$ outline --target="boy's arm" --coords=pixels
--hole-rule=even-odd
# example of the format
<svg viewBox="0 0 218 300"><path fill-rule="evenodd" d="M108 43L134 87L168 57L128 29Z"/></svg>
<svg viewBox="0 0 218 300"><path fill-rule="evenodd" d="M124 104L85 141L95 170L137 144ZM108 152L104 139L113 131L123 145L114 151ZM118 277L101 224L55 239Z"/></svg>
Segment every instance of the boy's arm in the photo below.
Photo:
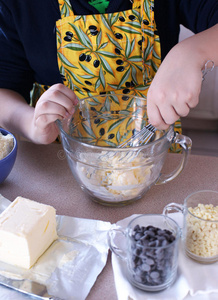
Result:
<svg viewBox="0 0 218 300"><path fill-rule="evenodd" d="M16 133L30 140L29 131L29 125L32 121L34 112L34 108L30 107L22 96L18 93L14 91L8 89L4 89L0 88L0 126L14 133Z"/></svg>
<svg viewBox="0 0 218 300"><path fill-rule="evenodd" d="M29 106L21 95L11 90L5 89L0 89L0 125L12 132L20 135L35 143L44 144L48 144L54 141L58 135L58 129L55 123L55 120L63 118L74 112L74 107L77 102L74 92L66 87L62 84L56 84L47 90L40 98L37 103L35 108Z"/></svg>
<svg viewBox="0 0 218 300"><path fill-rule="evenodd" d="M147 101L147 105L149 121L156 127L159 129L165 129L181 117L187 116L191 108L195 107L198 103L202 82L202 70L207 60L212 60L217 67L218 65L218 24L208 29L184 40L173 47L163 61L153 80L148 92Z"/></svg>

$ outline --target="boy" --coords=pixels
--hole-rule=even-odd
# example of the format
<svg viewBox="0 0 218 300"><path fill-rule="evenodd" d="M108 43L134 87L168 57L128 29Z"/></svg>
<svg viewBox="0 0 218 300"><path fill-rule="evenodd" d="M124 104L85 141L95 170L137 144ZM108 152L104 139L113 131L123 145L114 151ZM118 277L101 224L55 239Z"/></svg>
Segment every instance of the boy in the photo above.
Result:
<svg viewBox="0 0 218 300"><path fill-rule="evenodd" d="M59 134L54 121L74 112L74 106L80 98L101 93L126 93L147 97L148 116L151 123L159 129L164 129L189 113L190 109L197 105L202 81L202 74L201 70L207 60L212 60L218 66L218 5L217 0L121 0L99 1L40 0L27 2L22 0L0 0L0 124L7 129L23 136L34 142L47 144L53 142ZM183 24L197 34L178 44L179 24ZM31 101L35 107L29 106L30 100L29 95L34 83L35 86Z"/></svg>

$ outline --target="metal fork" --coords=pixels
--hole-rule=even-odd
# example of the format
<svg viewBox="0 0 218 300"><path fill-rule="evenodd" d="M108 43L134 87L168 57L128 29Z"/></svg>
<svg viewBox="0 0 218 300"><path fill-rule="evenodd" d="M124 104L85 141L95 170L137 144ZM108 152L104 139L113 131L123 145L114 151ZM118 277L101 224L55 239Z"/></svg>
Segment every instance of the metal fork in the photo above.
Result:
<svg viewBox="0 0 218 300"><path fill-rule="evenodd" d="M143 127L140 131L133 135L128 139L117 147L117 148L134 147L142 145L142 144L145 145L148 143L153 136L156 130L156 129L153 125L149 123L147 126Z"/></svg>
<svg viewBox="0 0 218 300"><path fill-rule="evenodd" d="M133 135L128 139L124 142L117 146L117 148L123 148L134 147L147 144L155 133L156 129L153 125L149 124L147 126L143 127L140 131ZM105 160L105 158L109 159L113 159L114 157L118 157L118 161L122 161L124 159L128 162L130 162L135 158L137 157L140 151L141 150L139 150L135 152L129 151L123 155L124 154L118 155L118 152L112 153L108 152L102 155L101 156L101 160Z"/></svg>
<svg viewBox="0 0 218 300"><path fill-rule="evenodd" d="M118 146L117 148L134 147L142 145L146 145L150 140L154 134L156 130L156 128L152 125L149 122L149 124L140 130L137 134L133 135L127 140ZM204 81L206 76L208 72L210 72L214 69L215 65L213 61L212 60L208 60L205 64L203 69L202 70L202 81ZM211 65L209 68L209 64Z"/></svg>
<svg viewBox="0 0 218 300"><path fill-rule="evenodd" d="M143 127L140 131L133 135L128 139L124 142L117 146L117 148L137 147L138 146L142 145L146 145L151 139L155 133L156 129L154 126L149 123L147 126ZM202 70L202 81L204 81L207 74L209 72L213 71L213 70L215 66L214 62L212 60L208 60L205 64L203 69ZM130 151L125 154L123 158L122 156L119 160L122 160L124 157L132 160L133 158L137 157L140 151L141 150L138 151L133 153ZM109 158L113 158L117 153L116 152L111 155L108 154L110 153L107 153L101 156L101 157L105 158L107 155ZM210 67L208 66L211 65Z"/></svg>

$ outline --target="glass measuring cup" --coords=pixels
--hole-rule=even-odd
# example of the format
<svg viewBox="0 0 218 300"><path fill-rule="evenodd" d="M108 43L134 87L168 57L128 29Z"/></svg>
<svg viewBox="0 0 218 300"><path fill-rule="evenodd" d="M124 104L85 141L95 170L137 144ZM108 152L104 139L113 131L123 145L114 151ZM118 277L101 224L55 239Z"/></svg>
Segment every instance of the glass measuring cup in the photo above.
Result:
<svg viewBox="0 0 218 300"><path fill-rule="evenodd" d="M147 291L160 291L170 286L175 280L177 275L178 259L178 249L180 234L181 231L177 223L172 219L166 216L158 214L145 214L136 217L130 221L126 228L114 228L109 231L109 244L112 252L125 262L126 269L124 272L129 282L138 288Z"/></svg>
<svg viewBox="0 0 218 300"><path fill-rule="evenodd" d="M189 257L201 263L212 263L218 261L218 192L214 191L207 190L203 190L191 194L185 199L184 204L171 203L166 206L163 211L163 215L168 215L169 211L175 210L183 214L182 244L185 252Z"/></svg>

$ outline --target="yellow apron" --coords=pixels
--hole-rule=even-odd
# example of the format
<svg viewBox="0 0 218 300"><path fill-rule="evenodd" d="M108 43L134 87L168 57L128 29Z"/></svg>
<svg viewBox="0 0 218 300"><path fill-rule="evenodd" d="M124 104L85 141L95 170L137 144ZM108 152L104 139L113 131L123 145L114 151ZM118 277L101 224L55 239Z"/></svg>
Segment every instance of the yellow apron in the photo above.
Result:
<svg viewBox="0 0 218 300"><path fill-rule="evenodd" d="M148 89L161 62L160 43L154 18L154 0L134 0L132 4L132 9L120 12L91 15L74 15L71 5L69 0L59 0L61 19L56 22L57 40L57 53L59 69L65 85L74 91L79 99L100 94L114 94L137 95L141 97L146 97ZM45 90L45 86L36 84L33 94L33 103L35 103L40 96ZM181 125L179 121L175 123L176 131L181 132ZM179 151L173 144L171 151L175 152Z"/></svg>

